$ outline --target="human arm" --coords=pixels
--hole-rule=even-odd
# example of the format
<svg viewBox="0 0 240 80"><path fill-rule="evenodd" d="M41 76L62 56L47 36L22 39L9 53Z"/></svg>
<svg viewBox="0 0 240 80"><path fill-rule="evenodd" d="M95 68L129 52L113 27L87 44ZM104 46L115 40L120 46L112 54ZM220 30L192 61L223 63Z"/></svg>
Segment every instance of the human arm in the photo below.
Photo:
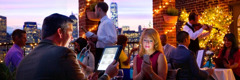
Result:
<svg viewBox="0 0 240 80"><path fill-rule="evenodd" d="M134 57L133 64L133 80L142 80L144 75L141 69L140 73L137 73L137 57L138 56Z"/></svg>
<svg viewBox="0 0 240 80"><path fill-rule="evenodd" d="M204 33L200 34L199 38L203 38L211 34L209 33L211 32L202 32Z"/></svg>
<svg viewBox="0 0 240 80"><path fill-rule="evenodd" d="M91 72L92 73L94 71L95 67L95 61L94 57L92 53L88 53L88 56L86 57L87 59L87 64L88 64L86 69L84 70L87 72Z"/></svg>
<svg viewBox="0 0 240 80"><path fill-rule="evenodd" d="M83 69L86 69L88 67L81 62L82 61L77 60L80 65Z"/></svg>
<svg viewBox="0 0 240 80"><path fill-rule="evenodd" d="M167 69L168 71L167 66L167 62L165 56L162 54L161 53L158 57L158 62L157 60L158 67L157 65L158 71L157 72L159 73L155 73L152 68L151 62L150 61L150 65L145 63L144 61L143 63L143 68L141 69L145 69L143 71L148 74L151 78L151 80L166 80L167 74Z"/></svg>
<svg viewBox="0 0 240 80"><path fill-rule="evenodd" d="M196 60L196 56L195 58L194 53L190 53L188 56L187 54L188 62L189 60L190 70L193 76L196 76L198 78L205 79L209 78L207 77L210 76L213 72L213 70L211 69L207 69L206 71L200 70L198 66Z"/></svg>
<svg viewBox="0 0 240 80"><path fill-rule="evenodd" d="M239 55L240 57L240 51L236 51L238 52L235 52L234 57L233 55L234 62L231 66L228 61L227 63L226 61L228 60L224 61L223 60L224 67L232 69L237 68L238 68L239 64L240 64L240 60Z"/></svg>
<svg viewBox="0 0 240 80"><path fill-rule="evenodd" d="M117 34L116 29L114 25L111 21L106 21L105 23L100 26L102 27L99 27L99 29L97 33L98 33L97 38L97 40L102 42L106 44L115 44L117 40Z"/></svg>
<svg viewBox="0 0 240 80"><path fill-rule="evenodd" d="M70 50L68 49L65 51L66 53L62 59L64 59L60 61L62 62L60 63L63 68L65 73L66 73L66 77L67 75L69 79L84 79L84 74L82 73L81 72L79 64L76 58L76 54Z"/></svg>
<svg viewBox="0 0 240 80"><path fill-rule="evenodd" d="M198 37L199 37L201 33L202 33L204 29L202 28L201 28L198 30L194 32L187 26L186 25L183 27L183 31L185 31L189 34L190 38L190 39L194 40Z"/></svg>
<svg viewBox="0 0 240 80"><path fill-rule="evenodd" d="M23 58L23 54L21 54L21 53L16 51L16 52L13 53L11 59L13 60L9 60L13 62L12 63L16 69Z"/></svg>

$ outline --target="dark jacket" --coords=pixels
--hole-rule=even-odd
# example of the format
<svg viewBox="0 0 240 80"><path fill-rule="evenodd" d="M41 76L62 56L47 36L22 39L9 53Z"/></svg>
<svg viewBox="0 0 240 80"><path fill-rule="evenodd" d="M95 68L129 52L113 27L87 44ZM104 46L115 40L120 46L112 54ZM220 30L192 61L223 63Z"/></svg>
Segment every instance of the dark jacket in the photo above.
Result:
<svg viewBox="0 0 240 80"><path fill-rule="evenodd" d="M81 72L80 67L76 58L76 54L71 50L65 47L58 46L54 44L51 40L45 40L42 40L38 46L33 50L22 60L17 69L16 76L16 80L81 80L84 78L84 74L82 73ZM104 76L100 78L102 79L101 80L107 79L108 78Z"/></svg>
<svg viewBox="0 0 240 80"><path fill-rule="evenodd" d="M172 54L171 52L170 61L174 62L173 63L175 68L181 68L178 73L178 79L181 80L204 80L208 78L208 73L205 71L200 70L198 66L197 65L196 58L194 53L183 46L178 46L173 52Z"/></svg>

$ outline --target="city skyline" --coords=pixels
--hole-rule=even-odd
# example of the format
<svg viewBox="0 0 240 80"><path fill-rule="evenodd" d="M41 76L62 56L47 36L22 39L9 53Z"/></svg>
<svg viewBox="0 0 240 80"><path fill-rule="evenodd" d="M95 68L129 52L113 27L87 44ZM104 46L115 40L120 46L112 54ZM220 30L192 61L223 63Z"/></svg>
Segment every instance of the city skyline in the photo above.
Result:
<svg viewBox="0 0 240 80"><path fill-rule="evenodd" d="M22 1L16 0L0 0L0 11L1 9L0 15L2 16L6 16L7 18L7 32L11 34L14 29L22 29L24 22L29 22L27 21L36 22L39 29L41 29L43 20L45 17L53 13L59 13L68 16L70 16L73 12L75 16L78 16L78 0L43 0L39 1L31 0L20 0ZM130 0L132 1L124 0L105 0L105 1L109 6L111 2L117 2L118 6L118 14L119 20L118 18L119 28L126 25L131 26L130 30L137 30L137 28L140 24L144 27L148 27L149 22L153 23L152 22L152 1L140 0ZM111 17L110 10L108 11L108 15L109 19ZM138 3L135 2L137 1Z"/></svg>

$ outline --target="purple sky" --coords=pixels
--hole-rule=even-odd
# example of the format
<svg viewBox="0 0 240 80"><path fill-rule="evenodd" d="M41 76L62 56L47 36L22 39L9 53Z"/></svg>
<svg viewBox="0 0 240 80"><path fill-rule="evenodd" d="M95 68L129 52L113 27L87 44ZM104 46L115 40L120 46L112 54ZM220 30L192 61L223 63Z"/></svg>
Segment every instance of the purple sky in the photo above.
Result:
<svg viewBox="0 0 240 80"><path fill-rule="evenodd" d="M78 14L78 0L0 0L0 15L2 16L6 16L7 18L7 32L11 33L15 29L22 29L24 22L28 21L32 21L37 22L39 28L41 29L43 19L47 16L53 13L58 13L63 14L68 16L72 14L72 11L76 17ZM104 0L109 4L109 6L112 1L117 2L118 6L119 22L119 27L126 25L130 26L130 29L135 30L137 30L138 25L146 26L147 28L150 21L152 24L152 1L146 0ZM110 15L108 12L108 16L110 17Z"/></svg>

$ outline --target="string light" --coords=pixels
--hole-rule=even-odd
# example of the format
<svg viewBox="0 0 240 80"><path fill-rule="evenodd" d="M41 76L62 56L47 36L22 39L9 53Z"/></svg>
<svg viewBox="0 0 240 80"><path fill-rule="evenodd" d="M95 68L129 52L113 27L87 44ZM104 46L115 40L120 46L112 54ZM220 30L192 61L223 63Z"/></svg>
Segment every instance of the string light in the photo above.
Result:
<svg viewBox="0 0 240 80"><path fill-rule="evenodd" d="M157 8L159 9L155 9L154 12L157 13L158 13L162 10L164 10L161 8L166 8L169 4L170 1L171 3L171 0L167 2L168 1L164 1L164 2L161 0L160 3L159 7Z"/></svg>
<svg viewBox="0 0 240 80"><path fill-rule="evenodd" d="M164 34L165 33L166 34L170 33L175 30L176 26L175 24L173 28L172 26L170 30L165 30Z"/></svg>
<svg viewBox="0 0 240 80"><path fill-rule="evenodd" d="M223 38L225 34L230 33L229 29L229 25L233 22L232 17L232 13L230 12L224 11L224 8L220 7L211 7L205 10L204 11L201 15L199 22L199 23L203 24L212 25L213 27L212 31L211 31L210 35L203 39L199 39L201 49L202 48L206 48L204 47L208 46L212 49L220 49L223 45L224 41L223 43ZM179 20L184 22L184 25L187 21L188 23L188 17L189 13L187 13L185 9L183 9L180 16Z"/></svg>

